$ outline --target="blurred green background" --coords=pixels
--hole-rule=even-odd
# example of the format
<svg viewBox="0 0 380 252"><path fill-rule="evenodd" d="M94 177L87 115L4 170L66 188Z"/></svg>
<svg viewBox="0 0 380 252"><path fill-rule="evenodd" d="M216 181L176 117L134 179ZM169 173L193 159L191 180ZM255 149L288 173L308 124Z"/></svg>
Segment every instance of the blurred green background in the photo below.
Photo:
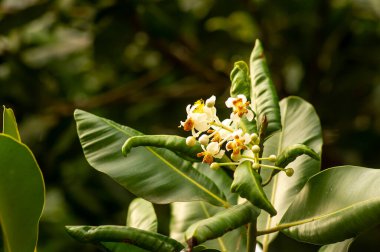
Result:
<svg viewBox="0 0 380 252"><path fill-rule="evenodd" d="M99 251L95 247L78 243L64 233L64 225L79 225L124 224L127 207L133 196L110 179L91 168L85 160L77 137L72 112L77 107L135 128L147 134L185 134L176 126L186 117L185 106L200 98L207 98L213 94L217 96L217 106L222 107L229 93L229 74L235 61L242 60L248 61L255 39L259 38L263 43L270 69L280 97L297 94L313 104L320 116L324 133L323 168L345 164L380 167L380 2L376 0L288 0L239 0L235 1L197 0L111 0L89 1L59 0L3 0L0 5L0 103L14 109L20 127L22 139L34 152L43 172L47 188L46 204L40 227L39 251ZM156 206L156 210L162 218L159 224L160 232L167 233L168 206ZM289 241L281 237L278 250Z"/></svg>

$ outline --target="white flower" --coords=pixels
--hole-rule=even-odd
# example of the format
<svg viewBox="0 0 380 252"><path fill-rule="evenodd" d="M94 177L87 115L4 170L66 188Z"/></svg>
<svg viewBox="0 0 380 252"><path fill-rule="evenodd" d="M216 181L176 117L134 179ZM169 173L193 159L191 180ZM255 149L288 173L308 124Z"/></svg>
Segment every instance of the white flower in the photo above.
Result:
<svg viewBox="0 0 380 252"><path fill-rule="evenodd" d="M185 122L180 122L185 131L191 131L193 136L197 137L203 132L207 131L211 127L210 123L215 121L219 121L216 115L216 111L215 107L211 107L205 106L203 100L199 100L193 104L195 105L190 105L186 106L187 118ZM211 96L208 100L212 101L215 100L215 96Z"/></svg>
<svg viewBox="0 0 380 252"><path fill-rule="evenodd" d="M218 143L216 142L210 142L212 143L208 144L206 148L202 145L202 148L204 151L197 154L197 157L202 157L203 155L203 159L202 162L205 163L211 164L213 162L214 158L222 158L225 152L224 150L220 150L220 147Z"/></svg>
<svg viewBox="0 0 380 252"><path fill-rule="evenodd" d="M226 139L230 137L231 135L231 131L223 128L222 127L219 131L220 136L222 139ZM231 119L226 119L222 121L222 125L226 128L231 128L232 123L233 123Z"/></svg>
<svg viewBox="0 0 380 252"><path fill-rule="evenodd" d="M228 108L232 108L234 110L231 114L231 120L235 122L239 121L244 115L246 117L248 121L252 121L254 117L253 111L249 101L247 101L247 99L245 95L239 94L236 98L230 97L229 97L225 103Z"/></svg>
<svg viewBox="0 0 380 252"><path fill-rule="evenodd" d="M227 142L226 147L227 151L232 150L232 151L235 156L239 154L241 150L245 150L249 148L247 146L251 141L251 136L247 133L243 133L243 132L240 128L232 133L232 136L233 140Z"/></svg>

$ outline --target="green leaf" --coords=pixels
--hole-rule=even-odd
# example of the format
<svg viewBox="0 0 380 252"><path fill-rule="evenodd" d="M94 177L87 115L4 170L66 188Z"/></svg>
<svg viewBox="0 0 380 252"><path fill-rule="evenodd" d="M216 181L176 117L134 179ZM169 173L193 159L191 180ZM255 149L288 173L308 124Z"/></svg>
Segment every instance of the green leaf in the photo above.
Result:
<svg viewBox="0 0 380 252"><path fill-rule="evenodd" d="M268 122L268 126L265 133L266 138L275 132L281 129L281 122L280 109L278 103L278 99L274 84L271 79L262 46L259 40L256 40L256 42L250 58L251 91L251 100L257 114L257 118L258 128L260 128L261 122L260 122L264 115L267 117Z"/></svg>
<svg viewBox="0 0 380 252"><path fill-rule="evenodd" d="M378 185L380 184L380 170L353 166L342 166L325 170L315 175L309 180L301 191L295 198L293 202L282 218L280 225L290 226L293 224L299 224L288 229L282 230L285 234L297 240L317 244L328 244L337 242L354 237L366 229L376 224L380 223L380 189Z"/></svg>
<svg viewBox="0 0 380 252"><path fill-rule="evenodd" d="M266 157L272 154L279 156L287 146L295 144L303 144L309 147L319 154L321 153L322 141L322 133L319 119L312 105L298 97L289 97L280 101L282 126L282 131L275 134L265 142L263 156ZM289 164L295 171L292 177L288 177L282 172L276 175L272 181L268 185L264 187L264 191L277 211L277 215L271 218L265 213L261 214L258 220L258 229L263 230L271 228L277 224L281 219L283 215L295 197L309 178L320 170L320 161L317 161L307 156L301 156ZM278 234L274 233L260 238L264 248L268 246L270 241ZM262 169L261 174L263 181L267 181L271 173L270 169Z"/></svg>
<svg viewBox="0 0 380 252"><path fill-rule="evenodd" d="M202 201L198 201L196 202L175 202L171 204L170 235L173 238L184 243L185 243L185 236L184 234L188 227L194 223L213 216L217 213L225 210L225 208L214 206ZM245 227L241 227L225 234L223 236L216 239L205 242L204 244L207 248L218 249L222 251L245 251L245 234L246 232ZM231 193L229 188L233 180L222 169L214 170L209 168L206 164L198 163L195 167L201 172L214 181L219 187L223 188L229 203L233 204L237 204L237 194Z"/></svg>
<svg viewBox="0 0 380 252"><path fill-rule="evenodd" d="M127 139L122 147L122 152L126 157L133 147L146 146L150 146L162 148L165 148L174 152L178 155L189 161L198 162L202 161L198 158L197 159L197 154L203 151L199 142L196 142L195 146L189 147L186 143L186 138L178 136L172 135L145 135L141 136L134 136Z"/></svg>
<svg viewBox="0 0 380 252"><path fill-rule="evenodd" d="M325 245L320 248L318 252L348 252L350 247L350 246L354 240L354 238L350 238L343 241L331 244Z"/></svg>
<svg viewBox="0 0 380 252"><path fill-rule="evenodd" d="M268 212L272 216L277 214L277 212L268 199L261 185L261 178L257 171L252 168L252 163L248 161L245 161L238 166L234 173L234 180L231 186L231 191L236 192L242 197L247 199L254 205Z"/></svg>
<svg viewBox="0 0 380 252"><path fill-rule="evenodd" d="M149 202L141 198L136 198L130 203L128 211L127 224L127 226L136 228L152 232L157 232L157 218L152 203Z"/></svg>
<svg viewBox="0 0 380 252"><path fill-rule="evenodd" d="M184 248L183 245L175 240L163 235L156 233L124 226L113 226L108 225L104 226L100 226L96 227L90 226L66 226L66 230L69 234L71 236L77 240L83 242L99 243L100 242L120 242L132 244L140 248L145 249L149 251L166 252L172 251L173 252L181 251Z"/></svg>
<svg viewBox="0 0 380 252"><path fill-rule="evenodd" d="M176 201L188 201L203 200L216 205L230 205L225 200L223 193L219 190L215 183L192 167L191 163L184 160L171 151L165 149L150 147L140 147L132 149L127 159L123 156L120 150L124 142L130 137L143 134L135 130L118 124L110 120L105 119L80 110L76 110L74 115L76 120L78 133L84 152L86 158L92 167L108 175L120 184L136 195L154 203L164 204Z"/></svg>
<svg viewBox="0 0 380 252"><path fill-rule="evenodd" d="M41 172L37 163L32 153L28 147L8 135L0 134L0 158L1 162L0 169L0 222L4 238L5 252L27 252L34 251L37 243L38 233L38 225L44 203L44 184Z"/></svg>
<svg viewBox="0 0 380 252"><path fill-rule="evenodd" d="M275 165L279 167L285 168L288 164L292 162L298 157L304 154L305 154L314 159L320 162L320 158L318 154L313 150L307 146L303 144L294 144L286 147L280 154L277 158Z"/></svg>
<svg viewBox="0 0 380 252"><path fill-rule="evenodd" d="M156 233L157 231L157 219L152 203L149 202L141 198L136 198L129 205L127 221L127 226ZM107 251L118 252L139 252L148 251L141 248L136 247L136 246L120 242L102 242L100 243Z"/></svg>
<svg viewBox="0 0 380 252"><path fill-rule="evenodd" d="M4 107L3 105L3 133L8 135L21 142L21 138L19 133L15 116L12 109Z"/></svg>
<svg viewBox="0 0 380 252"><path fill-rule="evenodd" d="M236 97L240 94L246 95L247 100L251 102L251 86L248 66L245 62L241 61L237 61L239 62L235 62L234 67L230 74L231 84L230 93L231 97ZM255 120L249 121L244 117L240 120L240 127L246 132L253 133L257 133L257 126Z"/></svg>
<svg viewBox="0 0 380 252"><path fill-rule="evenodd" d="M251 91L251 86L249 74L249 70L247 64L243 61L239 61L234 63L234 67L230 74L231 85L230 92L231 97L235 97L240 94L242 94L246 96L248 101L249 99L250 101Z"/></svg>
<svg viewBox="0 0 380 252"><path fill-rule="evenodd" d="M118 242L102 242L99 244L107 250L105 251L116 252L149 252L149 251L129 244Z"/></svg>
<svg viewBox="0 0 380 252"><path fill-rule="evenodd" d="M218 213L211 217L197 222L191 225L187 230L185 234L186 241L189 247L191 248L208 240L214 239L221 236L226 233L243 225L248 223L257 218L260 212L257 208L252 205L249 201L232 207Z"/></svg>
<svg viewBox="0 0 380 252"><path fill-rule="evenodd" d="M171 204L170 236L175 239L184 243L185 243L185 232L191 225L195 223L211 217L220 212L224 211L226 209L222 207L217 207L202 201L198 201L196 202L175 202ZM240 252L246 251L246 232L245 227L241 227L227 233L222 236L215 239L209 240L203 243L207 248L218 249L222 251L242 251Z"/></svg>
<svg viewBox="0 0 380 252"><path fill-rule="evenodd" d="M318 154L313 150L307 146L303 144L292 144L294 145L287 146L280 154L277 158L276 163L275 161L275 166L279 167L284 168L290 163L292 162L298 157L304 154L320 162L320 158ZM274 169L271 175L272 177L279 172L280 172L280 170Z"/></svg>
<svg viewBox="0 0 380 252"><path fill-rule="evenodd" d="M193 247L192 252L220 252L220 250L206 248L205 246L198 246L194 248ZM229 251L228 249L227 251Z"/></svg>
<svg viewBox="0 0 380 252"><path fill-rule="evenodd" d="M209 165L204 163L194 163L193 166L194 168L214 182L217 186L217 187L221 189L227 200L231 205L236 205L238 200L238 194L230 192L230 187L232 183L232 180L230 176L222 169L216 169L218 170L211 169Z"/></svg>

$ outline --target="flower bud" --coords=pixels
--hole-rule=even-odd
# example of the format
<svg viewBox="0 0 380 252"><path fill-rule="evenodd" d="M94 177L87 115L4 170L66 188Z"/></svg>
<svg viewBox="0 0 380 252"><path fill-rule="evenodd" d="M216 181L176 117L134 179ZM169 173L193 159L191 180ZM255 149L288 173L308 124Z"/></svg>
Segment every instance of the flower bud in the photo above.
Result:
<svg viewBox="0 0 380 252"><path fill-rule="evenodd" d="M286 170L285 168L285 172L288 177L291 177L294 173L294 169L290 168L287 168Z"/></svg>
<svg viewBox="0 0 380 252"><path fill-rule="evenodd" d="M260 168L260 164L255 162L254 164L253 162L252 168L257 170L258 169Z"/></svg>
<svg viewBox="0 0 380 252"><path fill-rule="evenodd" d="M251 141L254 143L256 143L259 138L257 134L255 133L253 133L249 136L251 136Z"/></svg>
<svg viewBox="0 0 380 252"><path fill-rule="evenodd" d="M277 159L276 155L273 155L273 154L269 156L268 159L269 161L274 163L274 161L275 163Z"/></svg>
<svg viewBox="0 0 380 252"><path fill-rule="evenodd" d="M214 95L212 96L211 97L207 99L205 103L207 107L211 108L214 107L216 98Z"/></svg>
<svg viewBox="0 0 380 252"><path fill-rule="evenodd" d="M253 145L251 149L253 153L259 153L260 151L260 147L258 145L254 145L254 147Z"/></svg>
<svg viewBox="0 0 380 252"><path fill-rule="evenodd" d="M196 144L196 140L195 137L191 136L190 136L186 138L186 145L190 147L192 147Z"/></svg>
<svg viewBox="0 0 380 252"><path fill-rule="evenodd" d="M203 134L199 139L199 141L202 145L206 146L209 142L209 137L207 135Z"/></svg>
<svg viewBox="0 0 380 252"><path fill-rule="evenodd" d="M220 168L220 165L218 163L214 162L212 164L211 162L210 168L214 170L216 170Z"/></svg>
<svg viewBox="0 0 380 252"><path fill-rule="evenodd" d="M241 159L241 155L239 152L238 154L232 153L231 155L231 159L234 161L239 161Z"/></svg>

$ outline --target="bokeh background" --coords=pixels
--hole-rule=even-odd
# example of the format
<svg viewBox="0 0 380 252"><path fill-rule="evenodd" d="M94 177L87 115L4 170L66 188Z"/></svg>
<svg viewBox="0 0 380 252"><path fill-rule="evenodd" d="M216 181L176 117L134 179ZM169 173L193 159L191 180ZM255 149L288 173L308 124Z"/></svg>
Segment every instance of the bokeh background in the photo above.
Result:
<svg viewBox="0 0 380 252"><path fill-rule="evenodd" d="M376 0L272 0L219 0L111 0L89 1L61 0L2 0L0 6L0 103L14 109L20 127L22 139L34 152L43 172L47 189L46 204L40 227L39 250L44 252L63 251L99 251L95 247L78 243L70 238L64 231L64 225L79 225L124 224L127 207L133 196L110 179L91 168L85 160L77 137L72 113L76 107L130 126L148 134L185 134L178 129L179 121L186 119L185 106L200 98L207 98L213 94L217 95L217 106L222 107L229 91L229 74L235 61L248 59L256 39L262 40L275 85L281 98L297 94L314 105L320 117L324 133L323 168L345 164L349 164L380 168L380 2ZM168 206L156 206L156 211L160 217L159 228L162 233L167 232ZM279 249L290 242L283 236L278 243ZM380 238L380 232L375 229L370 231L371 237ZM315 247L305 246L301 251Z"/></svg>

